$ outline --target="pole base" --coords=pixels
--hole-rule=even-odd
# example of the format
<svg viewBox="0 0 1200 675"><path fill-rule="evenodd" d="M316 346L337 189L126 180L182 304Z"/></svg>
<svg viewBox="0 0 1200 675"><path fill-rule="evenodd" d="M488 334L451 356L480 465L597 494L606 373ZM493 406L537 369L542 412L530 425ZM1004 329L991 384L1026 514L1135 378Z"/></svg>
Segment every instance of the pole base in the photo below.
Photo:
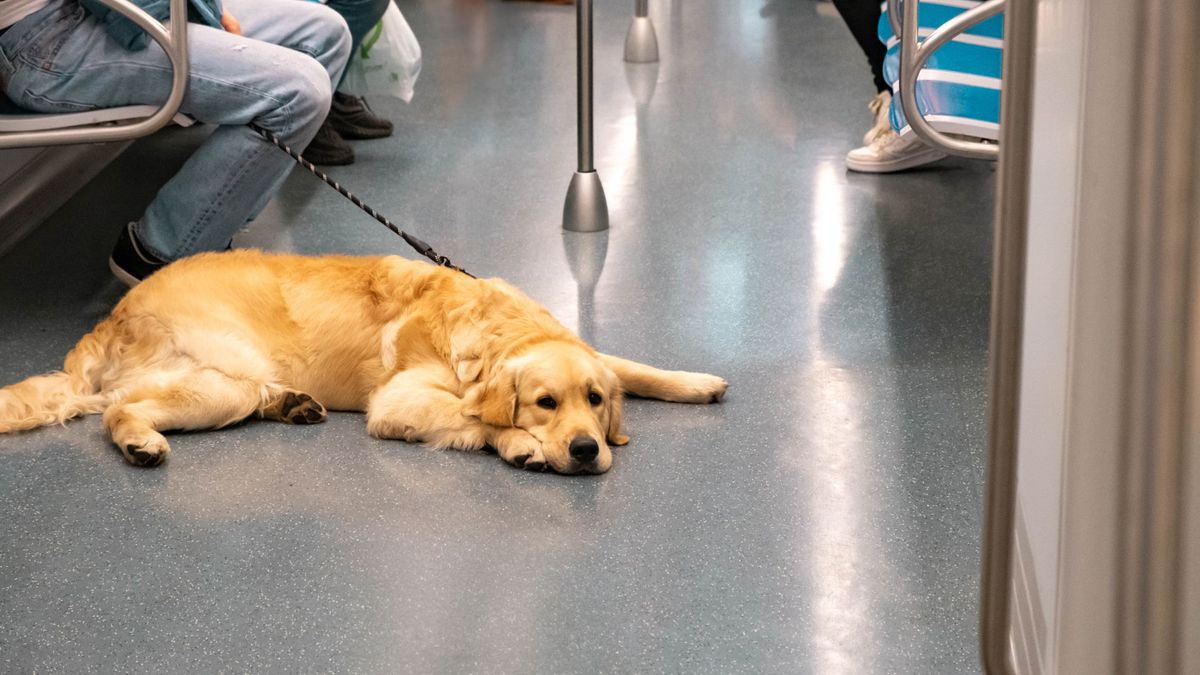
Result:
<svg viewBox="0 0 1200 675"><path fill-rule="evenodd" d="M625 45L624 61L634 63L646 63L657 62L659 58L658 43L655 30L650 18L646 17L635 17L627 34Z"/></svg>
<svg viewBox="0 0 1200 675"><path fill-rule="evenodd" d="M571 181L563 208L563 229L574 232L599 232L609 229L608 208L603 188L597 172L580 172L576 171Z"/></svg>

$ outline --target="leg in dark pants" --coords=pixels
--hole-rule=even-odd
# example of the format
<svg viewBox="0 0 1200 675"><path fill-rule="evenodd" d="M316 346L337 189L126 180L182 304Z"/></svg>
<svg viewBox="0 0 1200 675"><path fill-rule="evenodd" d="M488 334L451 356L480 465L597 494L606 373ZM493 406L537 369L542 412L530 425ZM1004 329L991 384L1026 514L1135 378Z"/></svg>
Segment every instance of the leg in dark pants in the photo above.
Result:
<svg viewBox="0 0 1200 675"><path fill-rule="evenodd" d="M352 55L356 53L364 38L382 17L391 0L328 0L327 6L336 11L345 19L350 30L351 39ZM876 8L876 19L879 14L878 6Z"/></svg>
<svg viewBox="0 0 1200 675"><path fill-rule="evenodd" d="M354 151L344 139L362 139L381 138L392 134L393 128L391 122L374 114L362 98L345 94L337 91L345 77L345 73L336 84L329 115L313 141L305 152L306 158L318 165L344 165L354 162ZM349 28L351 40L351 59L355 58L365 38L382 18L391 0L328 0L327 6L341 15Z"/></svg>
<svg viewBox="0 0 1200 675"><path fill-rule="evenodd" d="M846 160L847 168L853 171L871 173L890 173L928 164L945 157L945 153L925 145L916 135L899 136L893 128L889 113L892 106L891 89L883 76L883 64L886 54L886 46L878 39L878 26L882 14L880 0L832 0L866 56L871 68L878 94L868 106L875 119L875 124L863 137L864 146L848 152Z"/></svg>
<svg viewBox="0 0 1200 675"><path fill-rule="evenodd" d="M890 91L890 87L883 77L883 63L886 53L885 45L879 40L877 31L881 15L881 5L879 0L832 0L835 6L863 51L870 65L878 92Z"/></svg>

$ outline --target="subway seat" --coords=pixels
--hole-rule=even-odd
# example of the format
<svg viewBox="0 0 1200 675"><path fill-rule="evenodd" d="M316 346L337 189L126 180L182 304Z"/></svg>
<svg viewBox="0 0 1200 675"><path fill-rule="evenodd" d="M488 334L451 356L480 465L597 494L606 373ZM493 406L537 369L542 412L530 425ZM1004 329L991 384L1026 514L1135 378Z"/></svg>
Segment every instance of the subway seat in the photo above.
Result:
<svg viewBox="0 0 1200 675"><path fill-rule="evenodd" d="M135 122L151 116L158 110L158 106L144 105L125 106L113 108L103 108L89 111L72 113L36 113L20 108L0 92L0 134L39 131ZM181 127L190 127L195 122L191 118L178 112L171 121Z"/></svg>

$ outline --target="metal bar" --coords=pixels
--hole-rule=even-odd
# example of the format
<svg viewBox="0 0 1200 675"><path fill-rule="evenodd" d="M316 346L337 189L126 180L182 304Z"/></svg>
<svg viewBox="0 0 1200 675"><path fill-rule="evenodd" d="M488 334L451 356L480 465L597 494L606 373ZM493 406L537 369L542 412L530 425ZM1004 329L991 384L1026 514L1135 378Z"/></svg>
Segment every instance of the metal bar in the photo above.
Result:
<svg viewBox="0 0 1200 675"><path fill-rule="evenodd" d="M592 96L593 92L592 77L592 0L577 0L577 48L578 148L578 172L585 173L594 171L593 146Z"/></svg>
<svg viewBox="0 0 1200 675"><path fill-rule="evenodd" d="M1007 675L1013 672L1009 646L1009 620L1016 481L1017 445L1026 267L1028 186L1030 159L1033 56L1035 20L1035 0L1010 0L1005 17L1004 90L1001 100L1001 153L997 176L989 362L990 382L989 431L981 580L980 629L981 660L987 675Z"/></svg>
<svg viewBox="0 0 1200 675"><path fill-rule="evenodd" d="M1122 442L1125 448L1123 517L1117 653L1119 671L1151 675L1182 673L1181 646L1196 636L1181 634L1180 618L1184 616L1181 537L1186 496L1182 482L1189 461L1187 427L1196 402L1190 399L1186 375L1195 351L1189 338L1190 287L1197 261L1192 256L1196 217L1197 141L1195 103L1200 92L1193 75L1200 64L1190 40L1200 22L1200 10L1192 3L1177 4L1168 0L1144 0L1138 3L1139 21L1129 37L1141 46L1132 55L1138 87L1132 93L1137 121L1132 154L1132 207L1129 213L1127 356L1122 390L1125 394Z"/></svg>
<svg viewBox="0 0 1200 675"><path fill-rule="evenodd" d="M187 48L186 0L170 0L169 35L166 27L129 0L101 0L105 5L127 17L145 30L154 41L161 45L173 68L172 87L167 99L153 115L132 124L119 126L69 128L43 131L0 134L0 148L26 147L123 141L148 135L168 124L177 112L186 92L189 70L189 58Z"/></svg>
<svg viewBox="0 0 1200 675"><path fill-rule="evenodd" d="M607 204L600 178L594 167L592 103L592 0L577 0L577 96L578 168L572 177L564 203L563 228L568 231L579 232L598 232L609 228Z"/></svg>
<svg viewBox="0 0 1200 675"><path fill-rule="evenodd" d="M900 0L887 0L886 3L888 19L893 33L899 40L902 35L902 27L900 13Z"/></svg>
<svg viewBox="0 0 1200 675"><path fill-rule="evenodd" d="M990 0L962 13L938 28L919 45L917 41L919 29L918 18L919 3L915 0L905 0L903 8L903 17L900 41L900 73L899 96L906 119L913 132L928 144L951 154L982 159L996 159L999 155L999 148L993 144L954 139L934 129L922 116L916 101L916 83L920 71L934 51L968 29L1004 11L1006 0Z"/></svg>

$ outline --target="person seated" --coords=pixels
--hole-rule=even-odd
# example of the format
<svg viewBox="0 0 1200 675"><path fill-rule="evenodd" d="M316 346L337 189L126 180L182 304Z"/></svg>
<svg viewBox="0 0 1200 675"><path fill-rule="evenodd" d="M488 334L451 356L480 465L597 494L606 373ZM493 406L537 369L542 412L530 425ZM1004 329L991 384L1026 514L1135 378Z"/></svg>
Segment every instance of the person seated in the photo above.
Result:
<svg viewBox="0 0 1200 675"><path fill-rule="evenodd" d="M389 136L394 132L392 123L374 113L363 98L336 91L336 87L328 117L305 152L305 157L314 164L335 166L352 164L354 160L354 151L345 139L356 140L375 139ZM358 53L364 38L381 19L391 0L328 0L327 6L336 11L346 20L351 36L351 55Z"/></svg>
<svg viewBox="0 0 1200 675"><path fill-rule="evenodd" d="M246 126L252 122L272 132L291 147L306 148L326 120L334 93L350 55L352 37L343 17L322 4L289 0L223 0L189 0L190 15L197 21L188 25L190 68L187 91L179 111L218 127L159 191L140 218L123 229L110 259L110 269L124 282L132 286L168 262L201 252L227 249L234 234L263 210L293 168L293 160ZM0 4L0 84L13 103L33 111L59 113L138 104L161 105L171 90L172 68L164 51L133 23L94 0L6 0ZM159 19L166 19L167 6L163 0L133 0Z"/></svg>
<svg viewBox="0 0 1200 675"><path fill-rule="evenodd" d="M850 151L846 157L847 168L852 171L867 173L891 173L926 165L946 157L945 153L927 145L914 134L901 136L891 127L890 114L893 92L883 75L883 66L887 50L876 33L882 12L879 0L833 0L836 8L866 57L872 72L877 93L868 106L872 115L873 125L863 138L863 146Z"/></svg>

